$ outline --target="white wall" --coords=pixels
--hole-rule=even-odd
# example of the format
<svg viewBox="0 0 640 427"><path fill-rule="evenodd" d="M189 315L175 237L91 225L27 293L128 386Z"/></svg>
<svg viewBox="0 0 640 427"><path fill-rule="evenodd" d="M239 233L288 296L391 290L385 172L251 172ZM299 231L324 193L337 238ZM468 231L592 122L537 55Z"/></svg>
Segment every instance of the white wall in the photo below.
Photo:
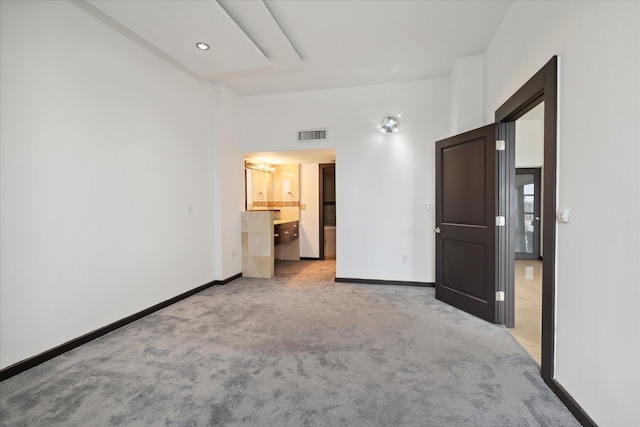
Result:
<svg viewBox="0 0 640 427"><path fill-rule="evenodd" d="M451 116L450 131L451 135L462 133L482 126L484 121L484 55L473 55L457 58L451 73Z"/></svg>
<svg viewBox="0 0 640 427"><path fill-rule="evenodd" d="M239 134L240 124L240 98L232 91L222 85L212 85L213 116L213 170L215 174L212 179L214 183L213 200L214 242L215 280L225 280L241 272L241 213L245 207L244 166L243 153L240 146Z"/></svg>
<svg viewBox="0 0 640 427"><path fill-rule="evenodd" d="M638 264L640 259L640 181L638 162L640 155L640 2L515 2L497 32L486 53L487 104L486 108L487 122L492 121L494 111L555 54L559 55L559 158L558 195L559 207L571 208L571 223L557 225L557 270L556 379L600 426L640 426L640 288Z"/></svg>
<svg viewBox="0 0 640 427"><path fill-rule="evenodd" d="M544 164L544 120L516 120L516 142L515 165L518 168L525 168L542 167Z"/></svg>
<svg viewBox="0 0 640 427"><path fill-rule="evenodd" d="M213 280L212 215L211 93L208 84L199 83L105 25L70 2L1 2L0 17L0 121L1 196L0 209L0 367L5 367Z"/></svg>
<svg viewBox="0 0 640 427"><path fill-rule="evenodd" d="M515 121L516 150L515 155L515 168L541 168L541 191L538 196L540 199L540 223L541 227L540 231L544 228L544 189L542 183L544 175L544 120L535 119L525 120L521 118ZM544 237L541 231L540 233L540 256L544 256L543 246ZM543 108L541 103L537 108Z"/></svg>
<svg viewBox="0 0 640 427"><path fill-rule="evenodd" d="M303 148L296 141L296 130L327 127L329 140L324 143L304 143L305 148L336 148L337 245L337 277L432 282L435 278L434 265L434 221L433 208L427 213L425 205L434 203L434 163L435 141L447 136L449 129L449 79L436 80L298 93L242 97L242 143L244 152L294 150ZM400 132L390 135L382 134L377 128L385 114L400 114Z"/></svg>
<svg viewBox="0 0 640 427"><path fill-rule="evenodd" d="M306 209L300 209L300 257L319 258L320 254L319 247L319 164L300 164L300 204L306 205Z"/></svg>

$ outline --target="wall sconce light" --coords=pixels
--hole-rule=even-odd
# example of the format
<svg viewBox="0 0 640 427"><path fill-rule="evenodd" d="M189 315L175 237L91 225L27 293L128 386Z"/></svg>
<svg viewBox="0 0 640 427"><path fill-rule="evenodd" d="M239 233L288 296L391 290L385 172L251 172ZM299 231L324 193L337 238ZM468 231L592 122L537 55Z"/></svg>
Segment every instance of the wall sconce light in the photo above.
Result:
<svg viewBox="0 0 640 427"><path fill-rule="evenodd" d="M398 125L399 121L398 118L391 116L387 116L385 117L384 117L380 126L381 131L385 133L393 133L398 131Z"/></svg>

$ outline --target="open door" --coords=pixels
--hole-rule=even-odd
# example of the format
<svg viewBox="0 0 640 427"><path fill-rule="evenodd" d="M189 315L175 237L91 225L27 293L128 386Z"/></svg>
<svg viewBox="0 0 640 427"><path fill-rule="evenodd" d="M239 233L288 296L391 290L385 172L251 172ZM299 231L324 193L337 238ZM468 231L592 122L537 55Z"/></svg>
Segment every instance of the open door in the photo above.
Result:
<svg viewBox="0 0 640 427"><path fill-rule="evenodd" d="M555 363L556 227L557 124L558 58L554 56L495 112L495 124L437 142L436 147L436 229L439 233L436 239L436 297L441 300L491 322L513 327L514 313L513 265L515 260L515 121L540 103L544 101L544 169L541 181L542 213L547 220L541 231L543 256L541 377L583 425L596 425L593 421L554 378ZM505 141L505 151L495 151L496 136ZM505 227L495 227L495 215L505 215ZM505 293L504 302L495 302L497 290Z"/></svg>
<svg viewBox="0 0 640 427"><path fill-rule="evenodd" d="M493 323L497 322L496 303L497 282L496 277L496 208L497 204L496 124L486 126L436 142L436 240L436 298L471 314Z"/></svg>

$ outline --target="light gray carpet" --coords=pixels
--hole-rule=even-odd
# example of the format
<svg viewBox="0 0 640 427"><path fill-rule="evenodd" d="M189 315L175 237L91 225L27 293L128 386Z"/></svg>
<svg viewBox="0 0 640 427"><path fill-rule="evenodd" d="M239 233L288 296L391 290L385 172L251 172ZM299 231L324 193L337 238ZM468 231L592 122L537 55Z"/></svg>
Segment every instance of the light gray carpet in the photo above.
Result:
<svg viewBox="0 0 640 427"><path fill-rule="evenodd" d="M215 286L0 384L0 423L7 426L69 426L140 425L205 426L209 425L286 426L571 426L580 425L542 381L536 364L503 327L491 325L435 300L433 288L335 283L333 279L334 261L281 263L275 280L241 278L225 286Z"/></svg>

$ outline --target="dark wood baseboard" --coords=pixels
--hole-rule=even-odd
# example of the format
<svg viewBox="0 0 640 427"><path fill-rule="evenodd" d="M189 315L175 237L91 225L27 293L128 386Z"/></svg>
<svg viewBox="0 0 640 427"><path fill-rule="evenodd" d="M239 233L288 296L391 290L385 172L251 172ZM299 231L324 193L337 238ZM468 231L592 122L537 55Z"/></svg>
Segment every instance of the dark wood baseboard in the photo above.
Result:
<svg viewBox="0 0 640 427"><path fill-rule="evenodd" d="M12 365L0 370L0 381L3 381L45 362L62 354L98 338L157 311L198 293L206 289L215 285L224 285L243 276L239 273L226 279L212 281L157 304L105 326L74 339L60 345L37 355Z"/></svg>
<svg viewBox="0 0 640 427"><path fill-rule="evenodd" d="M320 258L316 257L300 257L300 260L307 260L316 261L321 260Z"/></svg>
<svg viewBox="0 0 640 427"><path fill-rule="evenodd" d="M549 387L558 397L574 416L579 421L582 426L589 427L599 427L595 422L562 386L554 379L548 379L543 377L544 381Z"/></svg>
<svg viewBox="0 0 640 427"><path fill-rule="evenodd" d="M225 279L221 280L215 280L213 281L213 285L225 285L237 279L242 277L242 273L237 273L237 274Z"/></svg>
<svg viewBox="0 0 640 427"><path fill-rule="evenodd" d="M335 280L337 282L344 282L362 284L370 284L393 285L414 286L425 287L434 287L436 283L428 282L402 281L388 280L369 279L353 278L342 278L336 277Z"/></svg>

